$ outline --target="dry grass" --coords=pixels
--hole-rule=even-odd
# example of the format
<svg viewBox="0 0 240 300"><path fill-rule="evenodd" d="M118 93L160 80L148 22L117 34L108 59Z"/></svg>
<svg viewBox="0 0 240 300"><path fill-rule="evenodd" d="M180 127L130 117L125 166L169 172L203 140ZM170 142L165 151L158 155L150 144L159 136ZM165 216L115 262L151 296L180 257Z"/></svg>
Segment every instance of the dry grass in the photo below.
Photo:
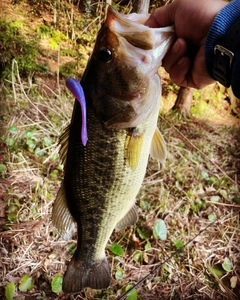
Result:
<svg viewBox="0 0 240 300"><path fill-rule="evenodd" d="M87 289L77 295L66 295L52 292L51 283L56 274L64 275L66 265L72 256L76 242L76 235L68 242L61 240L51 224L51 209L63 174L57 153L59 136L69 122L73 100L58 77L22 80L19 75L16 62L13 62L12 81L3 83L0 87L0 120L1 124L0 155L0 296L3 300L7 283L14 282L16 287L15 299L25 300L36 299L124 299L127 285L136 285L148 275L146 279L137 286L138 300L147 299L240 299L240 230L239 221L240 199L240 122L238 117L233 116L228 93L216 84L196 93L195 91L191 119L184 119L177 113L170 110L176 98L177 88L171 84L166 74L161 72L163 80L163 106L159 121L159 126L167 142L169 154L165 166L160 166L150 158L145 178L137 199L139 207L139 221L135 226L112 234L106 250L111 267L112 279L111 286L105 291L98 291ZM153 227L157 218L163 219L167 227L167 239L163 241L153 237ZM34 280L33 288L26 292L19 291L19 282L24 274L30 275ZM114 241L123 247L125 252L123 256L114 256L108 248ZM232 264L229 271L224 270L222 265L227 258Z"/></svg>
<svg viewBox="0 0 240 300"><path fill-rule="evenodd" d="M140 216L138 224L121 232L114 232L108 246L113 242L121 244L125 251L125 256L115 256L107 249L107 254L111 265L112 277L111 287L105 291L95 291L88 289L78 295L67 296L63 294L56 294L51 291L51 280L57 274L63 274L66 268L66 264L72 255L75 239L67 242L61 240L51 225L51 214L52 204L56 194L62 174L62 168L56 155L58 137L68 123L73 101L69 101L64 86L61 93L56 93L42 84L33 84L31 80L24 82L17 75L12 85L12 91L5 90L4 103L1 104L1 115L4 140L2 144L2 158L7 170L0 182L2 186L1 215L0 250L1 254L0 267L1 276L0 293L2 298L7 284L12 281L18 286L20 278L26 273L34 278L34 287L29 291L24 293L16 290L16 299L114 299L124 294L126 285L135 285L152 271L149 277L137 287L138 299L238 299L240 286L240 271L239 186L240 182L239 171L240 158L239 147L239 128L237 118L235 126L217 125L208 120L197 117L186 120L171 112L159 118L159 125L167 141L169 154L166 164L162 169L155 161L150 160L144 183L138 197ZM168 230L167 239L163 241L153 238L153 227L157 218L164 220ZM38 156L26 143L25 132L29 129L33 130L37 145L43 150L42 156ZM221 268L226 257L232 262L232 268L228 273ZM194 237L193 241L176 254L177 248L173 240L186 244ZM50 137L52 142L47 148L41 144L45 137ZM6 146L6 138L14 138L14 146ZM17 134L13 134L7 129L11 126L18 126ZM217 277L213 268L220 268L223 276ZM116 272L121 268L123 272L122 278L116 278ZM231 287L231 281L237 279L236 284ZM15 218L10 217L11 212L15 212ZM194 107L198 105L195 100ZM2 89L7 89L5 84ZM138 230L146 235L141 235Z"/></svg>

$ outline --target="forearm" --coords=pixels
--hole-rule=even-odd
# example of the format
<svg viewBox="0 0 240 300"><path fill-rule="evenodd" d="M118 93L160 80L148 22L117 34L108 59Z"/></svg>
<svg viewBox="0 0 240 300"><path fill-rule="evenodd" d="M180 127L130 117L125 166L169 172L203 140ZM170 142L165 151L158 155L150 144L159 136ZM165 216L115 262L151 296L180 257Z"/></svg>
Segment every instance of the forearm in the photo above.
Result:
<svg viewBox="0 0 240 300"><path fill-rule="evenodd" d="M211 26L206 39L205 46L205 59L207 70L210 76L214 79L219 81L215 71L214 64L214 58L216 63L216 57L214 54L214 49L216 45L221 45L226 40L229 35L229 31L240 18L240 0L233 0L221 10L215 18ZM236 37L235 41L232 45L228 43L229 47L227 46L226 48L233 48L229 50L233 52L232 62L231 66L227 71L227 76L226 81L228 82L225 86L231 85L234 93L236 97L240 98L240 25L239 29L235 31ZM231 55L228 57L227 55L226 59L230 58L229 59L229 63ZM223 71L223 77L225 76Z"/></svg>

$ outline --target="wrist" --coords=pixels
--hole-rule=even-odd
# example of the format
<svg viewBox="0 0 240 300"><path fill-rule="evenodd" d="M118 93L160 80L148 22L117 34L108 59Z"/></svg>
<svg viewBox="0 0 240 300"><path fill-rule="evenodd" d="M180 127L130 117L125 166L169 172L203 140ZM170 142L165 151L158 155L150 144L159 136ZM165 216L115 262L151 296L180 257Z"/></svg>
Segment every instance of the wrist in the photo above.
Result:
<svg viewBox="0 0 240 300"><path fill-rule="evenodd" d="M205 61L207 70L209 74L213 79L218 81L228 88L232 84L235 79L236 72L235 68L237 68L239 73L240 63L239 55L240 43L240 0L235 0L225 6L218 14L214 20L211 26L206 39L205 46ZM240 74L236 74L239 78ZM237 84L240 82L240 77Z"/></svg>

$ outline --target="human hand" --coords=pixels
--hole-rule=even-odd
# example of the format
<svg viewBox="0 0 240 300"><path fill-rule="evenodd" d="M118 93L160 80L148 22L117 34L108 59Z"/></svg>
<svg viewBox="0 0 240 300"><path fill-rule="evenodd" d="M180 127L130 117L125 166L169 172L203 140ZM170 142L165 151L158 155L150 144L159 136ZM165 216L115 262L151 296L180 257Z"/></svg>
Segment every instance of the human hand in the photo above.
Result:
<svg viewBox="0 0 240 300"><path fill-rule="evenodd" d="M150 27L163 27L175 24L176 40L175 42L166 55L163 60L163 66L170 75L173 82L180 86L191 87L199 89L214 82L214 81L208 74L205 64L204 48L206 36L211 25L218 12L228 3L221 0L201 0L197 1L189 0L175 0L173 3L157 9L153 11L149 18L144 24Z"/></svg>

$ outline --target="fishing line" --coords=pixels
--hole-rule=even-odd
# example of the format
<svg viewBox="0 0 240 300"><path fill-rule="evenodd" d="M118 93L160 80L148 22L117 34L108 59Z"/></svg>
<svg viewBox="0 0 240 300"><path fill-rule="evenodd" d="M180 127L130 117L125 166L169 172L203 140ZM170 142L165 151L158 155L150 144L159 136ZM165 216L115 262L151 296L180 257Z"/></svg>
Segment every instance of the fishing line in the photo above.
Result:
<svg viewBox="0 0 240 300"><path fill-rule="evenodd" d="M171 255L166 259L158 266L156 268L149 272L149 274L144 277L139 281L132 287L126 292L116 299L117 300L121 300L125 298L132 290L136 288L140 285L147 279L158 271L164 264L168 262L175 256L180 253L183 249L197 238L201 233L205 231L214 224L217 220L217 219L213 221L204 228L201 230L192 238L185 244Z"/></svg>

